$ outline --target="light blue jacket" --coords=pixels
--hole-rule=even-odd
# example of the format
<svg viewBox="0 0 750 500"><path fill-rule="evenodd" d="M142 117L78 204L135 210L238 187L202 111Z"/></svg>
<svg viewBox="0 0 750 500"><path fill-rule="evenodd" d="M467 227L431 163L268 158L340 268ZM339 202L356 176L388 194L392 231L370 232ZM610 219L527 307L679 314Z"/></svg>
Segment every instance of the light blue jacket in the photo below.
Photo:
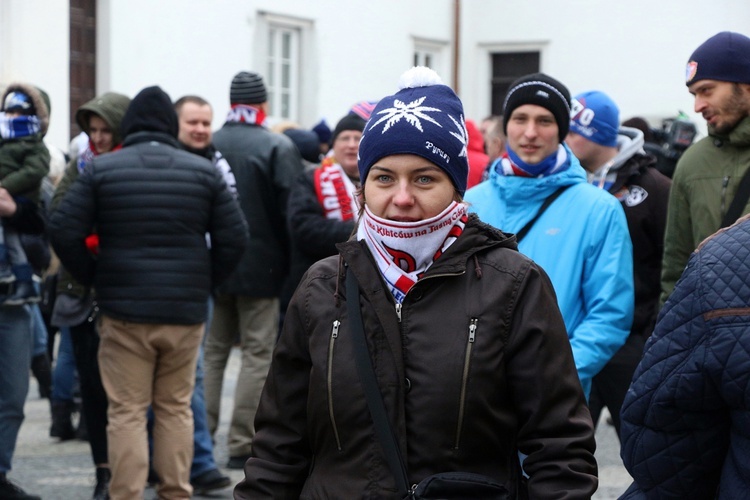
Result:
<svg viewBox="0 0 750 500"><path fill-rule="evenodd" d="M585 171L568 148L571 165L565 171L545 177L535 178L502 175L493 168L488 180L469 190L464 198L481 219L505 232L516 233L536 214L545 199L562 185L571 185L537 221L519 245L519 250L539 264L548 274L552 282L567 329L582 386L588 398L592 380L627 339L633 319L634 295L632 245L624 212L619 201L612 195L587 183Z"/></svg>

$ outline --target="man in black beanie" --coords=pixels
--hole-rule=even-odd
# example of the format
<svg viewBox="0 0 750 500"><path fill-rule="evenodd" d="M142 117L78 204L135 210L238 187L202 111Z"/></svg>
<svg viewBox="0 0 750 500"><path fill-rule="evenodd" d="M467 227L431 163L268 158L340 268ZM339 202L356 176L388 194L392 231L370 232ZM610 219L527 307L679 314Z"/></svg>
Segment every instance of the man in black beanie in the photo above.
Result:
<svg viewBox="0 0 750 500"><path fill-rule="evenodd" d="M64 267L82 284L96 288L100 319L99 367L108 399L108 451L112 477L109 493L112 499L142 498L149 467L145 412L150 404L155 412L153 465L161 480L158 489L159 498L189 498L193 492L189 479L193 448L193 421L190 410L197 357L207 315L207 300L212 290L227 278L241 257L247 241L247 225L234 197L230 194L220 173L208 160L182 150L177 141L178 121L169 96L158 87L147 87L132 100L122 121L123 149L96 157L71 187L50 220L50 240ZM205 239L210 234L210 249Z"/></svg>
<svg viewBox="0 0 750 500"><path fill-rule="evenodd" d="M298 149L287 136L271 132L264 124L268 111L267 92L261 76L256 73L241 71L233 77L230 87L230 109L225 124L213 136L214 144L230 164L235 177L238 196L241 208L251 228L249 246L237 269L217 291L212 324L205 345L205 376L204 381L209 429L213 435L218 425L223 379L228 357L239 331L243 355L234 398L234 408L228 436L229 469L242 469L250 451L254 434L254 417L268 370L280 323L280 296L288 271L290 252L287 231L287 201L293 180L304 168Z"/></svg>
<svg viewBox="0 0 750 500"><path fill-rule="evenodd" d="M717 34L707 40L694 51L688 60L686 70L686 84L690 93L695 97L694 110L706 120L709 135L690 146L680 158L674 172L668 207L661 286L662 290L661 300L663 304L671 293L691 254L698 244L720 228L733 224L741 215L750 213L750 119L750 38L739 33L725 31Z"/></svg>
<svg viewBox="0 0 750 500"><path fill-rule="evenodd" d="M564 141L569 131L571 116L571 101L569 91L561 82L543 73L523 76L511 84L504 104L503 125L507 136L506 151L491 166L488 180L467 191L465 198L481 219L506 232L517 234L519 251L532 258L547 271L557 294L558 303L567 328L580 381L588 398L593 377L603 368L628 337L633 318L634 296L632 246L624 211L616 197L587 183L586 172Z"/></svg>

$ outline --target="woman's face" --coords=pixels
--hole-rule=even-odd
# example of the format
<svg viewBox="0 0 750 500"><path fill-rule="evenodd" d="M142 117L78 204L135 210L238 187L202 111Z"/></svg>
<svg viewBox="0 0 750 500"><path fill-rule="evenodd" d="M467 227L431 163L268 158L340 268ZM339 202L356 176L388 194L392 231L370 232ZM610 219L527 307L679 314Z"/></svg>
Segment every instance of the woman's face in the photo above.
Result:
<svg viewBox="0 0 750 500"><path fill-rule="evenodd" d="M88 134L92 142L97 153L101 154L109 152L115 145L113 143L113 132L104 120L100 117L94 114L89 117L89 127Z"/></svg>
<svg viewBox="0 0 750 500"><path fill-rule="evenodd" d="M442 212L455 198L455 188L447 174L437 166L420 156L409 154L398 154L385 157L377 161L369 171L364 186L365 203L373 214L381 218L403 222L414 222L434 217Z"/></svg>

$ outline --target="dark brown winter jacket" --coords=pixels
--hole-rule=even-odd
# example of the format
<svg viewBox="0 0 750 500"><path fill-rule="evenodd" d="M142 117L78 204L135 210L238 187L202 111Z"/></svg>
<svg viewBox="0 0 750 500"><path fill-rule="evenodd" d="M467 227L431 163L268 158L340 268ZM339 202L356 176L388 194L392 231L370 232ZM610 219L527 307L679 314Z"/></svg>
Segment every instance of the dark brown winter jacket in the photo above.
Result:
<svg viewBox="0 0 750 500"><path fill-rule="evenodd" d="M515 490L518 476L518 451L524 453L530 498L589 499L597 485L593 427L575 368L567 335L549 279L533 262L516 251L515 240L471 217L464 231L407 294L398 317L394 301L363 242L350 241L338 245L341 254L315 263L304 277L289 307L255 422L257 431L243 481L235 489L235 499L400 499L374 430L354 361L344 286L344 268L354 273L361 287L360 303L368 345L382 396L408 467L410 482L415 483L429 475L452 470L490 475Z"/></svg>

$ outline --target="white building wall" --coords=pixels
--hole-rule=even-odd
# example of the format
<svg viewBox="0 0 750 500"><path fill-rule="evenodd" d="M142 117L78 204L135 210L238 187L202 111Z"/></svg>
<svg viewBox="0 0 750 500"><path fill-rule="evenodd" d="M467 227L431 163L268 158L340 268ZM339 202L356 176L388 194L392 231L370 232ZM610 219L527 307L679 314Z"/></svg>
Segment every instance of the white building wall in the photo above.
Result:
<svg viewBox="0 0 750 500"><path fill-rule="evenodd" d="M656 126L665 117L675 116L680 110L685 112L705 131L705 125L701 117L693 112L693 101L685 86L685 67L690 54L698 45L717 32L726 30L740 32L750 36L750 2L735 0L716 0L708 3L703 0L631 0L624 2L605 0L530 1L526 0L463 0L461 79L461 95L468 115L482 118L490 109L490 96L487 87L490 77L489 49L513 48L520 43L525 48L541 47L541 70L565 83L573 95L587 90L598 89L607 92L620 106L622 119L637 115L643 115Z"/></svg>
<svg viewBox="0 0 750 500"><path fill-rule="evenodd" d="M281 18L302 27L300 102L299 124L308 127L325 117L331 128L355 101L376 99L395 90L398 76L412 64L415 45L441 48L440 72L447 84L452 82L454 0L372 0L365 2L344 0L97 0L97 92L118 91L132 96L145 86L159 84L175 99L189 92L203 96L215 106L214 127L220 127L228 108L229 85L233 75L241 69L264 73L266 22ZM739 0L631 0L627 2L595 0L461 0L459 91L469 118L480 119L490 112L490 52L523 48L541 50L541 69L564 82L573 94L596 87L607 92L621 105L623 118L640 113L653 121L685 111L703 128L703 120L692 112L692 100L684 85L684 67L690 53L699 43L722 29L750 33L750 2ZM15 78L36 83L51 94L54 118L48 138L63 148L68 139L69 26L68 0L0 0L0 86Z"/></svg>
<svg viewBox="0 0 750 500"><path fill-rule="evenodd" d="M8 83L19 81L29 82L48 92L51 102L51 120L47 138L51 143L67 149L68 134L69 98L69 8L67 0L0 0L0 88L4 88Z"/></svg>

